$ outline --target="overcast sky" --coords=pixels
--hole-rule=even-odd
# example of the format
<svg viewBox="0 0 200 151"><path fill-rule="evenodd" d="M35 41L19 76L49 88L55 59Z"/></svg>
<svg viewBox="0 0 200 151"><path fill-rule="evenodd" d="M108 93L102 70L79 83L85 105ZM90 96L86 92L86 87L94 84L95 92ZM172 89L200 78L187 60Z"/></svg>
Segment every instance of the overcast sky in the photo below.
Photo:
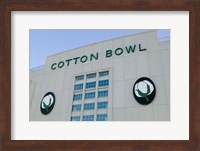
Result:
<svg viewBox="0 0 200 151"><path fill-rule="evenodd" d="M149 30L79 30L75 29L77 30L30 30L30 67L31 69L45 64L47 57L48 56L61 52L75 48L94 43L94 42L98 42L110 39L128 35L133 34L144 32ZM166 37L170 37L170 30L158 30L158 36L159 38Z"/></svg>

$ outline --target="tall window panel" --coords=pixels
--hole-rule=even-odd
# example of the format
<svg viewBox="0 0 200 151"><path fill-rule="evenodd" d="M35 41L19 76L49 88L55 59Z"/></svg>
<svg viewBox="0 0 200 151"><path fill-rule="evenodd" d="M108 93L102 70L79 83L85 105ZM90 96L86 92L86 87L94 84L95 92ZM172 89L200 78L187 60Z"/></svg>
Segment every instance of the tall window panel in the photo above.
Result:
<svg viewBox="0 0 200 151"><path fill-rule="evenodd" d="M108 102L98 102L97 107L98 109L102 109L107 108L108 104Z"/></svg>
<svg viewBox="0 0 200 151"><path fill-rule="evenodd" d="M95 106L95 104L93 103L86 103L88 104L84 104L84 110L94 110Z"/></svg>
<svg viewBox="0 0 200 151"><path fill-rule="evenodd" d="M80 121L80 116L72 116L71 119L71 121Z"/></svg>
<svg viewBox="0 0 200 151"><path fill-rule="evenodd" d="M99 87L108 86L109 84L109 80L107 79L108 80L103 80L99 81L98 85Z"/></svg>
<svg viewBox="0 0 200 151"><path fill-rule="evenodd" d="M93 74L87 74L86 77L88 79L95 78L96 77L96 73L91 73Z"/></svg>
<svg viewBox="0 0 200 151"><path fill-rule="evenodd" d="M82 100L82 94L74 94L73 99L74 101L81 100Z"/></svg>
<svg viewBox="0 0 200 151"><path fill-rule="evenodd" d="M98 97L107 97L108 95L108 90L104 90L102 91L98 91Z"/></svg>
<svg viewBox="0 0 200 151"><path fill-rule="evenodd" d="M84 79L84 75L79 75L81 76L76 76L75 79L75 81L83 80Z"/></svg>
<svg viewBox="0 0 200 151"><path fill-rule="evenodd" d="M96 82L89 82L87 83L86 84L86 89L91 88L95 88L96 86Z"/></svg>
<svg viewBox="0 0 200 151"><path fill-rule="evenodd" d="M109 71L102 71L104 72L99 72L99 77L108 76L109 75Z"/></svg>
<svg viewBox="0 0 200 151"><path fill-rule="evenodd" d="M81 109L81 104L76 104L78 105L73 105L72 107L72 111L80 111Z"/></svg>
<svg viewBox="0 0 200 151"><path fill-rule="evenodd" d="M94 121L94 115L84 115L83 117L83 121Z"/></svg>
<svg viewBox="0 0 200 151"><path fill-rule="evenodd" d="M107 114L97 114L97 121L107 121L108 119L107 118Z"/></svg>
<svg viewBox="0 0 200 151"><path fill-rule="evenodd" d="M83 88L83 84L77 84L74 86L74 90L82 90Z"/></svg>
<svg viewBox="0 0 200 151"><path fill-rule="evenodd" d="M85 99L90 99L95 98L95 92L87 92L89 93L85 93Z"/></svg>

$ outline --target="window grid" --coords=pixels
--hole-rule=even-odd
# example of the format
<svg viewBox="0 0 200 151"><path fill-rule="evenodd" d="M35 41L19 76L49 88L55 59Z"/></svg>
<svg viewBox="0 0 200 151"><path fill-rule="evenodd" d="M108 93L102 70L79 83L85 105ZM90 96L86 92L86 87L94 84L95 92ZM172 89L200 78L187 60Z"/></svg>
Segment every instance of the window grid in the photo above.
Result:
<svg viewBox="0 0 200 151"><path fill-rule="evenodd" d="M74 94L73 99L73 101L82 100L82 94Z"/></svg>
<svg viewBox="0 0 200 151"><path fill-rule="evenodd" d="M84 115L83 117L83 121L94 121L94 115Z"/></svg>
<svg viewBox="0 0 200 151"><path fill-rule="evenodd" d="M72 116L71 119L71 121L80 121L80 116Z"/></svg>
<svg viewBox="0 0 200 151"><path fill-rule="evenodd" d="M98 102L97 107L98 109L102 109L107 108L108 104L108 102Z"/></svg>
<svg viewBox="0 0 200 151"><path fill-rule="evenodd" d="M82 90L83 88L83 84L77 84L74 86L74 90Z"/></svg>
<svg viewBox="0 0 200 151"><path fill-rule="evenodd" d="M104 90L102 91L98 91L98 97L104 97L108 96L108 90Z"/></svg>
<svg viewBox="0 0 200 151"><path fill-rule="evenodd" d="M89 82L87 83L86 84L86 89L91 88L95 88L96 86L96 82Z"/></svg>
<svg viewBox="0 0 200 151"><path fill-rule="evenodd" d="M95 108L95 104L93 103L86 103L88 104L84 104L84 110L93 110Z"/></svg>
<svg viewBox="0 0 200 151"><path fill-rule="evenodd" d="M81 104L76 104L78 105L73 105L72 107L72 111L80 111L81 109Z"/></svg>
<svg viewBox="0 0 200 151"><path fill-rule="evenodd" d="M96 73L91 73L93 74L87 74L86 77L87 79L94 78L96 77Z"/></svg>
<svg viewBox="0 0 200 151"><path fill-rule="evenodd" d="M97 114L97 121L107 121L107 114Z"/></svg>
<svg viewBox="0 0 200 151"><path fill-rule="evenodd" d="M75 81L83 80L84 79L84 75L79 75L81 76L76 76L75 79Z"/></svg>
<svg viewBox="0 0 200 151"><path fill-rule="evenodd" d="M78 83L75 82L74 86L74 90L75 92L73 96L73 101L82 100L82 98L85 99L95 99L97 92L98 97L107 97L108 95L108 89L99 89L99 91L98 92L98 87L100 88L102 87L109 86L109 79L104 79L98 80L97 76L98 73L98 77L105 77L109 75L109 71L102 71L104 72L99 72L83 75L77 76L75 77L75 81L81 81ZM88 121L95 121L93 120L100 121L107 121L107 113L101 114L97 114L95 111L95 114L88 115L84 115L83 116L84 112L81 112L81 115L71 116L71 121L81 121L79 120ZM76 111L87 110L94 110L96 105L94 104L96 103L86 103L82 102L82 103L72 105L72 112ZM104 109L108 108L108 102L107 100L103 102L97 102L97 106L96 109ZM76 90L84 90L85 92L84 94L80 92L81 93L76 93ZM86 79L90 79L94 81L91 82L87 82ZM91 92L92 91L87 91L91 89L89 88L93 88L96 89Z"/></svg>
<svg viewBox="0 0 200 151"><path fill-rule="evenodd" d="M88 99L95 98L95 92L87 92L89 93L85 93L85 99Z"/></svg>
<svg viewBox="0 0 200 151"><path fill-rule="evenodd" d="M98 86L100 87L104 86L108 86L109 84L109 80L107 79L108 80L103 80L99 81Z"/></svg>
<svg viewBox="0 0 200 151"><path fill-rule="evenodd" d="M109 75L109 71L102 71L104 72L99 72L99 77L105 76Z"/></svg>

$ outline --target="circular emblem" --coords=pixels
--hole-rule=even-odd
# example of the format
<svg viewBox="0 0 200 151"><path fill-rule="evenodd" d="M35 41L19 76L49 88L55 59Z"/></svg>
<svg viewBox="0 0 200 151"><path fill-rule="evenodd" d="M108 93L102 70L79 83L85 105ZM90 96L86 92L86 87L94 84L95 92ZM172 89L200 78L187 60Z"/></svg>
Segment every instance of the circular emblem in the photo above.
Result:
<svg viewBox="0 0 200 151"><path fill-rule="evenodd" d="M153 100L155 96L156 92L156 89L154 84L153 81L146 77L142 77L138 79L135 83L133 89L133 94L137 102L143 105L145 105L150 104Z"/></svg>
<svg viewBox="0 0 200 151"><path fill-rule="evenodd" d="M46 93L42 99L40 104L40 108L41 112L45 115L49 114L52 110L54 106L55 102L55 95L51 92L47 92L49 93Z"/></svg>

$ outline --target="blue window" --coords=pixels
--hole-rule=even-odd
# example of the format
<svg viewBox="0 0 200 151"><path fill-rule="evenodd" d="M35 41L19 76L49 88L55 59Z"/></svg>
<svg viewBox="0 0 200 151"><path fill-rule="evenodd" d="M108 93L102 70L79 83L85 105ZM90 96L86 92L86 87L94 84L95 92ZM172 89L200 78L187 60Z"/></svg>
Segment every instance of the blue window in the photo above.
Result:
<svg viewBox="0 0 200 151"><path fill-rule="evenodd" d="M86 84L86 89L89 88L95 88L96 86L96 82L89 82L87 83Z"/></svg>
<svg viewBox="0 0 200 151"><path fill-rule="evenodd" d="M81 109L81 104L76 104L78 105L73 105L72 107L72 111L80 111Z"/></svg>
<svg viewBox="0 0 200 151"><path fill-rule="evenodd" d="M107 114L97 114L97 121L107 121Z"/></svg>
<svg viewBox="0 0 200 151"><path fill-rule="evenodd" d="M85 93L85 99L88 99L95 98L95 92L87 92L89 93Z"/></svg>
<svg viewBox="0 0 200 151"><path fill-rule="evenodd" d="M76 81L83 80L84 79L84 75L79 75L81 76L76 76L75 79Z"/></svg>
<svg viewBox="0 0 200 151"><path fill-rule="evenodd" d="M87 74L86 77L87 79L94 78L96 77L96 73L91 73L93 74Z"/></svg>
<svg viewBox="0 0 200 151"><path fill-rule="evenodd" d="M99 80L98 86L100 87L104 86L108 86L109 84L109 80L101 80L100 82Z"/></svg>
<svg viewBox="0 0 200 151"><path fill-rule="evenodd" d="M71 121L80 121L80 116L72 116L71 119Z"/></svg>
<svg viewBox="0 0 200 151"><path fill-rule="evenodd" d="M104 90L102 91L98 91L98 97L104 97L108 96L108 90Z"/></svg>
<svg viewBox="0 0 200 151"><path fill-rule="evenodd" d="M109 71L102 71L104 72L99 72L99 77L105 76L109 75Z"/></svg>
<svg viewBox="0 0 200 151"><path fill-rule="evenodd" d="M108 102L98 102L97 107L99 109L107 108L108 104Z"/></svg>
<svg viewBox="0 0 200 151"><path fill-rule="evenodd" d="M82 94L74 94L73 99L74 101L78 100L82 100Z"/></svg>
<svg viewBox="0 0 200 151"><path fill-rule="evenodd" d="M83 121L94 121L94 115L84 115L83 117Z"/></svg>
<svg viewBox="0 0 200 151"><path fill-rule="evenodd" d="M77 84L74 86L74 90L82 90L83 88L83 84Z"/></svg>
<svg viewBox="0 0 200 151"><path fill-rule="evenodd" d="M84 104L84 110L93 110L95 108L95 104L93 103L86 103L88 104Z"/></svg>

